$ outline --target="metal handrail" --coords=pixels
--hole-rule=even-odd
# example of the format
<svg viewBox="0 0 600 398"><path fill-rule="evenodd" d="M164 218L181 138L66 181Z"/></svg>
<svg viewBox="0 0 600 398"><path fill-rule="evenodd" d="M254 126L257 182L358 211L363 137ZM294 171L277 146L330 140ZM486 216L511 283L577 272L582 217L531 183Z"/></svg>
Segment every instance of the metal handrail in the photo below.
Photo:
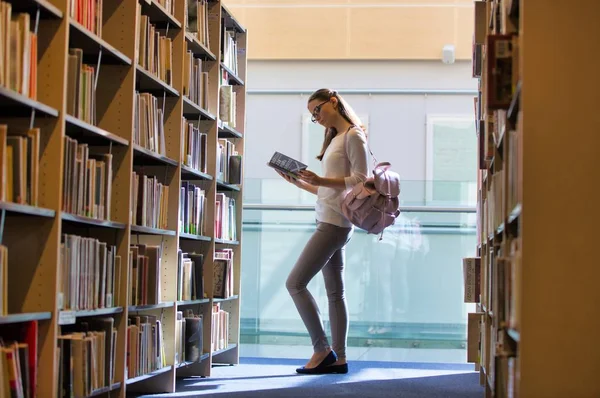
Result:
<svg viewBox="0 0 600 398"><path fill-rule="evenodd" d="M409 213L421 212L432 213L476 213L476 207L472 206L441 207L437 206L401 206L399 211ZM315 205L293 205L271 204L249 204L247 203L243 205L243 210L256 210L279 211L315 211Z"/></svg>

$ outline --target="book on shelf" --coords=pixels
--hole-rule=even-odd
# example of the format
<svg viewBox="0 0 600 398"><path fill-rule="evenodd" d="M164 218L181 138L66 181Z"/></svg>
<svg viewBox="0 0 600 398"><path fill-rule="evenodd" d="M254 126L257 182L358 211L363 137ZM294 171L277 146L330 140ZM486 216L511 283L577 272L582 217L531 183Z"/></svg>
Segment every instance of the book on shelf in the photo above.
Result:
<svg viewBox="0 0 600 398"><path fill-rule="evenodd" d="M175 338L176 354L176 364L186 362L199 362L203 351L203 318L201 314L195 314L190 309L183 311L177 311L177 318Z"/></svg>
<svg viewBox="0 0 600 398"><path fill-rule="evenodd" d="M27 130L22 130L14 128L9 129L7 125L2 124L0 127L0 178L2 183L0 189L0 200L21 204L26 204L37 207L38 201L39 163L40 155L40 128L35 128Z"/></svg>
<svg viewBox="0 0 600 398"><path fill-rule="evenodd" d="M163 251L161 246L140 244L136 245L131 245L129 254L131 263L129 271L130 275L129 305L135 306L142 305L151 305L160 303L161 299L161 269L162 255Z"/></svg>
<svg viewBox="0 0 600 398"><path fill-rule="evenodd" d="M127 338L127 368L126 378L138 377L167 366L167 361L165 353L165 347L163 326L163 320L154 315L149 314L145 315L131 315L128 317Z"/></svg>
<svg viewBox="0 0 600 398"><path fill-rule="evenodd" d="M138 35L139 35L139 41L137 51L139 66L168 85L172 85L173 69L172 61L173 59L173 44L171 39L166 36L166 29L160 29L150 22L150 18L142 13L140 3L137 3L140 20Z"/></svg>
<svg viewBox="0 0 600 398"><path fill-rule="evenodd" d="M183 118L184 131L183 138L183 164L195 170L205 173L207 172L208 154L208 134L200 131L196 123L189 122L187 119Z"/></svg>
<svg viewBox="0 0 600 398"><path fill-rule="evenodd" d="M237 239L236 222L236 203L235 199L228 196L225 193L219 192L216 195L215 222L215 239L234 241Z"/></svg>
<svg viewBox="0 0 600 398"><path fill-rule="evenodd" d="M238 154L235 144L229 140L225 139L218 139L217 146L218 144L217 159L217 180L232 184L240 184L242 180L241 171L241 155Z"/></svg>
<svg viewBox="0 0 600 398"><path fill-rule="evenodd" d="M289 176L296 179L299 178L298 172L307 169L307 165L297 160L290 157L279 152L275 152L270 160L267 164L268 166Z"/></svg>
<svg viewBox="0 0 600 398"><path fill-rule="evenodd" d="M168 203L168 198L169 186L159 182L158 178L149 176L142 174L138 174L134 171L132 174L133 179L132 190L132 222L136 225L153 228L162 229L167 229Z"/></svg>
<svg viewBox="0 0 600 398"><path fill-rule="evenodd" d="M234 256L233 250L229 248L221 249L215 250L213 269L213 297L216 298L226 299L233 295L234 283L233 260Z"/></svg>
<svg viewBox="0 0 600 398"><path fill-rule="evenodd" d="M28 13L13 13L12 8L12 4L7 2L0 2L0 19L2 27L2 37L0 41L0 85L33 99L37 99L37 72L38 38L36 34L30 30L36 25Z"/></svg>
<svg viewBox="0 0 600 398"><path fill-rule="evenodd" d="M89 146L65 135L64 140L65 149L63 156L63 197L62 210L67 213L100 220L111 220L112 183L113 174L112 163L113 155L108 153L108 148Z"/></svg>
<svg viewBox="0 0 600 398"><path fill-rule="evenodd" d="M133 142L138 145L151 151L161 155L166 156L166 146L164 126L165 121L163 111L163 100L156 97L149 93L145 93L135 92L134 117L134 127Z"/></svg>
<svg viewBox="0 0 600 398"><path fill-rule="evenodd" d="M0 393L4 397L33 397L37 396L38 352L38 321L29 321L23 323L3 325L0 331Z"/></svg>
<svg viewBox="0 0 600 398"><path fill-rule="evenodd" d="M223 44L222 59L223 64L228 68L236 75L238 74L238 62L237 53L238 55L236 32L232 30L227 30L224 26L223 39Z"/></svg>
<svg viewBox="0 0 600 398"><path fill-rule="evenodd" d="M115 280L119 279L121 264L121 257L116 254L116 247L96 239L67 234L63 234L60 250L59 308L67 310L90 310L114 307L118 292L115 288Z"/></svg>
<svg viewBox="0 0 600 398"><path fill-rule="evenodd" d="M169 14L172 16L175 14L175 2L178 0L154 0L163 7L167 12Z"/></svg>
<svg viewBox="0 0 600 398"><path fill-rule="evenodd" d="M205 220L206 198L206 194L204 190L188 181L183 181L180 192L179 225L180 232L195 235L204 235L205 231Z"/></svg>
<svg viewBox="0 0 600 398"><path fill-rule="evenodd" d="M207 71L205 71L206 65L203 59L195 58L192 52L188 50L184 55L183 84L183 90L182 94L194 103L204 109L208 108L209 75Z"/></svg>
<svg viewBox="0 0 600 398"><path fill-rule="evenodd" d="M103 12L103 0L70 0L70 17L80 24L85 28L99 37L102 37Z"/></svg>
<svg viewBox="0 0 600 398"><path fill-rule="evenodd" d="M463 275L464 295L463 299L465 303L478 303L480 298L481 274L481 259L478 257L471 257L469 258L463 258Z"/></svg>
<svg viewBox="0 0 600 398"><path fill-rule="evenodd" d="M114 318L109 317L93 318L84 321L78 320L76 324L62 327L62 333L58 338L59 373L58 378L58 397L81 397L88 396L100 389L112 385L115 381L115 363L117 343L117 330L114 326Z"/></svg>
<svg viewBox="0 0 600 398"><path fill-rule="evenodd" d="M186 0L185 15L185 29L203 45L208 48L210 48L208 15L208 0Z"/></svg>
<svg viewBox="0 0 600 398"><path fill-rule="evenodd" d="M230 313L221 309L221 303L214 303L212 311L212 320L213 328L211 332L211 348L213 352L216 351L222 350L227 348L229 344L229 323Z"/></svg>
<svg viewBox="0 0 600 398"><path fill-rule="evenodd" d="M92 125L96 125L96 67L83 63L83 50L76 48L69 49L67 80L67 113Z"/></svg>
<svg viewBox="0 0 600 398"><path fill-rule="evenodd" d="M205 295L204 290L204 276L203 272L204 266L204 255L196 253L187 253L179 249L178 254L177 290L177 301L186 301L203 299Z"/></svg>
<svg viewBox="0 0 600 398"><path fill-rule="evenodd" d="M220 103L219 112L219 119L230 127L235 129L236 125L236 115L237 93L233 90L233 86L229 85L226 82L220 86L219 93L219 105ZM228 72L223 71L224 75Z"/></svg>

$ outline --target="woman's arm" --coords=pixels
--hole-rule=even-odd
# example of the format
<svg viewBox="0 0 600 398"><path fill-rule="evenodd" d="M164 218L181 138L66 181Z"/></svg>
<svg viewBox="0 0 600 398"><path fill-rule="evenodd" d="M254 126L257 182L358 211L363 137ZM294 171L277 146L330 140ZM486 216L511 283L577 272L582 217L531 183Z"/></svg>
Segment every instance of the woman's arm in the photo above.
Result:
<svg viewBox="0 0 600 398"><path fill-rule="evenodd" d="M304 181L297 179L295 179L281 172L277 171L279 175L290 183L304 190L313 194L317 195L318 188L319 187Z"/></svg>

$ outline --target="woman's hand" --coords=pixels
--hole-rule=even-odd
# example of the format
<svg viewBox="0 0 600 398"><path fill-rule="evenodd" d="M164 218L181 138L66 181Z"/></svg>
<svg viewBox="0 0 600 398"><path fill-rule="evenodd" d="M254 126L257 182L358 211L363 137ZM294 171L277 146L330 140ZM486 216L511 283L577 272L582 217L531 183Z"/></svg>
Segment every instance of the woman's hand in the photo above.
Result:
<svg viewBox="0 0 600 398"><path fill-rule="evenodd" d="M277 173L288 182L293 184L297 186L298 186L298 181L295 179L284 173L277 170L276 171Z"/></svg>
<svg viewBox="0 0 600 398"><path fill-rule="evenodd" d="M299 174L301 179L306 182L314 186L321 186L323 181L322 177L319 176L313 172L308 170L303 170L298 173Z"/></svg>

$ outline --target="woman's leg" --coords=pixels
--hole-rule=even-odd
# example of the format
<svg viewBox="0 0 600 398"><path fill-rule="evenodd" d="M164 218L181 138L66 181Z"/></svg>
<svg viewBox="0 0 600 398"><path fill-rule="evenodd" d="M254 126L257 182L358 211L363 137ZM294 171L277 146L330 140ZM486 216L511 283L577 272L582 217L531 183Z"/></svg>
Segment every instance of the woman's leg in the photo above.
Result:
<svg viewBox="0 0 600 398"><path fill-rule="evenodd" d="M315 365L309 362L306 367L317 366L320 358L324 358L329 350L329 344L322 323L319 310L313 297L306 287L310 281L328 262L334 253L344 246L348 239L350 228L342 228L326 223L319 223L315 232L309 240L292 270L286 282L286 286L307 329L310 334L315 354L311 362L318 361Z"/></svg>

